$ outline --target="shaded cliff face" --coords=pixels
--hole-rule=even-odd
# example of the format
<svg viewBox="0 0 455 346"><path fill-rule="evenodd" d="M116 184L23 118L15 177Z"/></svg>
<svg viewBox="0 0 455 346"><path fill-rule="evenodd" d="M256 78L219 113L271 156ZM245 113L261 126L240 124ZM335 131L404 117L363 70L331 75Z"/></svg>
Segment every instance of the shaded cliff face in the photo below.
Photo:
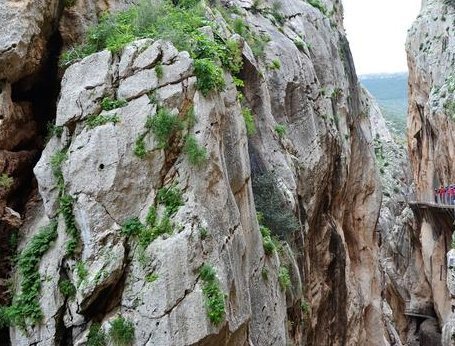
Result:
<svg viewBox="0 0 455 346"><path fill-rule="evenodd" d="M452 184L455 179L454 164L454 138L453 133L455 128L453 103L454 83L454 30L455 10L453 1L424 1L421 12L409 32L406 47L408 56L409 78L408 145L417 199L433 201L433 189L441 185ZM422 210L416 207L415 212L417 219L417 232L421 262L431 293L425 295L427 300L432 295L433 305L441 327L448 321L451 313L450 295L446 285L446 277L451 271L446 265L446 253L450 250L453 216L443 210L432 209ZM450 344L450 335L444 337L443 344Z"/></svg>
<svg viewBox="0 0 455 346"><path fill-rule="evenodd" d="M30 204L19 248L25 255L35 242L47 240L36 266L40 286L32 304L38 303L38 316L34 322L29 315L23 322L21 294L27 282L26 260L19 263L16 278L17 286L10 338L14 345L82 344L95 335L112 334L119 315L134 325L135 345L206 345L363 344L388 344L389 335L383 321L376 226L381 200L381 192L367 107L362 99L347 41L342 30L342 9L339 1L312 2L281 1L279 6L267 2L256 4L241 2L212 8L206 14L216 27L200 29L209 39L215 36L240 42L243 66L237 77L243 80L243 87L225 70L223 90L202 92L192 57L164 40L143 39L132 42L115 54L106 50L89 56L68 67L62 79L53 134L34 170L42 203ZM79 1L56 16L64 46L76 41L101 10L128 8L128 3ZM256 211L267 211L267 199L278 201L277 208L294 227L275 227L268 213L258 222ZM235 19L241 20L253 35L266 37L263 55L249 41L235 33ZM246 106L251 110L256 131L248 136L244 118ZM269 237L263 226L269 226L280 242ZM218 12L227 7L229 20ZM163 145L163 125L167 136Z"/></svg>

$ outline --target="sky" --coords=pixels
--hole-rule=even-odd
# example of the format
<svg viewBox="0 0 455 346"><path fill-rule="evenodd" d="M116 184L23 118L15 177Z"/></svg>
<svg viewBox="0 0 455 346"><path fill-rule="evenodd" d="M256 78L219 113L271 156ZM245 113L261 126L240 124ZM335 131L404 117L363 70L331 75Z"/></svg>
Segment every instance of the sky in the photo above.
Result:
<svg viewBox="0 0 455 346"><path fill-rule="evenodd" d="M358 75L374 73L388 73L403 72L407 71L407 63L405 51L405 44L407 32L416 18L420 10L421 0L342 0L344 8L344 23Z"/></svg>

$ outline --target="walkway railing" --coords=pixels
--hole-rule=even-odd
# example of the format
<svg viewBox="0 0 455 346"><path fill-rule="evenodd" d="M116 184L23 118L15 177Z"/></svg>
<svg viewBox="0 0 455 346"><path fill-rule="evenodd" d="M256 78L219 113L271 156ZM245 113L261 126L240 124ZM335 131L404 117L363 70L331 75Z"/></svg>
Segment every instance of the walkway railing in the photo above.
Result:
<svg viewBox="0 0 455 346"><path fill-rule="evenodd" d="M444 209L455 209L455 195L448 193L443 193L425 192L421 192L417 195L414 191L410 193L405 196L406 200L407 200L408 204L412 205L432 207Z"/></svg>

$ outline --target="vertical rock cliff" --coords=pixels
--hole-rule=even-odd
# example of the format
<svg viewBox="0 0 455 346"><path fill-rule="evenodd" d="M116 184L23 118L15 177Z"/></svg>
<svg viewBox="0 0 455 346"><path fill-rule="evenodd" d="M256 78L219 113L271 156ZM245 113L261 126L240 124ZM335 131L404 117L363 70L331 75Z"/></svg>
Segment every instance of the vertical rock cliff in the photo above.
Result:
<svg viewBox="0 0 455 346"><path fill-rule="evenodd" d="M454 147L455 113L454 103L455 80L454 71L455 52L454 37L455 3L451 1L435 0L433 1L423 1L421 13L409 31L407 45L409 72L409 96L408 141L409 152L415 184L415 201L434 201L433 189L455 183ZM446 266L446 254L450 249L454 218L453 210L434 208L421 209L418 205L413 208L417 218L417 232L414 242L418 250L415 258L420 258L421 274L415 277L423 277L427 283L419 295L419 299L414 301L417 310L425 309L424 305L430 303L435 311L440 327L444 326L451 316L451 297L455 292L449 293L446 283L446 277L450 277L451 269ZM451 344L451 335L444 334L443 345Z"/></svg>
<svg viewBox="0 0 455 346"><path fill-rule="evenodd" d="M152 0L142 12L158 20L183 5L189 12L202 5L203 20L197 22L176 10L183 23L196 26L188 43L173 35L156 36L161 27L142 36L129 32L119 40L107 40L108 49L70 48L89 39L98 43L113 30L127 30L129 24L141 25L130 2L81 1L5 3L0 19L12 35L1 35L0 68L2 74L0 136L2 154L21 157L16 166L5 159L0 211L12 221L2 223L2 240L19 230L18 260L12 276L8 259L2 257L2 279L12 278L13 287L2 286L1 324L12 345L80 345L121 341L138 345L388 345L396 334L390 313L384 318L383 281L380 269L377 225L383 192L375 159L375 135L371 131L370 97L361 91L342 24L343 11L340 1L300 1L167 4L169 12L157 12L162 4ZM63 76L56 69L56 54L63 46L67 51ZM43 139L47 120L53 121L47 144ZM87 28L99 21L106 26L103 32ZM120 17L101 17L104 10L120 13ZM45 80L60 84L45 89ZM120 26L108 27L115 19Z"/></svg>

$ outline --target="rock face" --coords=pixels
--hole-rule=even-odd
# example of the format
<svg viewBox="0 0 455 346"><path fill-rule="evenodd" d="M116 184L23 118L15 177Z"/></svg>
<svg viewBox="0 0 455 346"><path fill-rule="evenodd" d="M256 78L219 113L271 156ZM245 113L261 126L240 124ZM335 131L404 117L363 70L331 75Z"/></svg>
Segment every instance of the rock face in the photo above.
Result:
<svg viewBox="0 0 455 346"><path fill-rule="evenodd" d="M10 327L12 345L83 345L94 332L111 334L120 315L134 326L134 345L367 345L396 344L401 330L393 301L384 301L380 295L384 291L379 263L379 235L376 231L382 196L375 138L391 142L376 107L359 86L342 23L342 7L338 1L326 1L315 7L304 1L282 0L277 18L271 3L236 2L236 12L255 33L268 36L263 57L256 57L247 41L236 35L215 8L208 12L213 22L221 26L224 37L241 41L243 65L238 77L244 81L242 105L232 75L224 71L225 88L205 95L199 90L192 57L164 40L143 39L129 43L116 55L106 50L88 56L65 69L56 111L55 130L34 169L41 202L30 206L20 232L23 236L19 248L24 254L45 229L56 229L56 239L38 261L40 322ZM128 3L80 1L63 10L63 17L55 15L64 44L71 42L71 35L79 36L101 7L126 8ZM273 230L282 242L268 238L279 251L266 250L267 236L256 215L268 201L279 203L268 210L282 212L278 230ZM1 99L12 119L19 119L32 128L34 116L27 118L26 105L11 104L7 86ZM399 214L405 231L412 218L408 209L395 210L392 202L382 209L381 224L390 233L390 219ZM248 136L242 106L252 110L256 133ZM401 175L393 171L384 178L387 192L400 185ZM164 142L157 127L163 120L172 130ZM429 290L418 278L413 293ZM21 272L15 276L18 295L24 278ZM219 321L212 305L225 309ZM206 157L195 165L194 152ZM421 268L413 264L403 270L411 272ZM15 133L14 124L0 131ZM378 125L375 133L371 132L371 122ZM401 151L390 143L394 155ZM25 133L12 138L20 142ZM396 277L391 285L402 285ZM210 27L203 30L210 38ZM434 331L429 322L425 330Z"/></svg>
<svg viewBox="0 0 455 346"><path fill-rule="evenodd" d="M453 132L455 128L454 115L454 71L453 64L455 51L454 32L455 7L453 1L424 1L420 15L409 31L406 47L408 55L409 75L409 96L408 141L409 152L415 184L416 199L422 201L434 201L433 190L441 185L451 184L455 181L454 160L454 139ZM431 301L439 321L439 327L446 325L443 340L444 345L452 344L450 327L453 323L451 315L451 296L446 285L446 276L451 276L446 264L446 253L450 250L453 215L433 207L424 211L416 207L417 225L417 236L420 244L418 253L427 284L421 295L427 300Z"/></svg>

